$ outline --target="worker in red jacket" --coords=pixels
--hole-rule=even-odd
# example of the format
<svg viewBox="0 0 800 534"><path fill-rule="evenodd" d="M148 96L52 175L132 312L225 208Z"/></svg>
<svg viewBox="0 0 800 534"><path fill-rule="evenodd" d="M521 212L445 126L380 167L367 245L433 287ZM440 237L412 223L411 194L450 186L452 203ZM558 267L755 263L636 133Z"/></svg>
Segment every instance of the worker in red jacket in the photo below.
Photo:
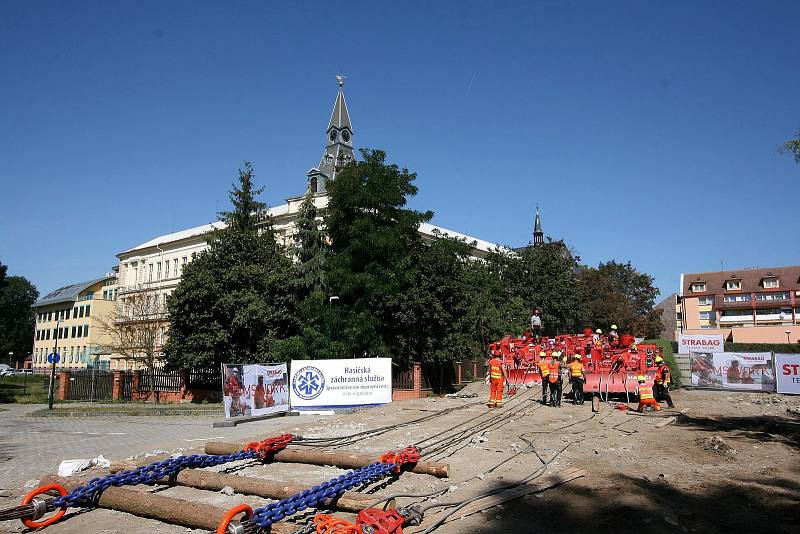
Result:
<svg viewBox="0 0 800 534"><path fill-rule="evenodd" d="M494 356L487 362L488 368L490 391L490 398L488 404L488 408L497 408L502 406L503 400L503 389L506 379L506 373L501 360Z"/></svg>

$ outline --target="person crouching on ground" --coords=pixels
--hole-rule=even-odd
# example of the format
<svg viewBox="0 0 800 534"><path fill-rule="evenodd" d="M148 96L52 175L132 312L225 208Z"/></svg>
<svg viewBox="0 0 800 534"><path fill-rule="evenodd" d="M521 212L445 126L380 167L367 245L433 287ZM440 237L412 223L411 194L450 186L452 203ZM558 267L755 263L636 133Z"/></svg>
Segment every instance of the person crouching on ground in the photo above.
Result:
<svg viewBox="0 0 800 534"><path fill-rule="evenodd" d="M640 374L637 379L639 392L639 403L637 411L643 413L647 407L651 407L654 411L661 411L661 406L654 398L652 386L646 384L646 377Z"/></svg>

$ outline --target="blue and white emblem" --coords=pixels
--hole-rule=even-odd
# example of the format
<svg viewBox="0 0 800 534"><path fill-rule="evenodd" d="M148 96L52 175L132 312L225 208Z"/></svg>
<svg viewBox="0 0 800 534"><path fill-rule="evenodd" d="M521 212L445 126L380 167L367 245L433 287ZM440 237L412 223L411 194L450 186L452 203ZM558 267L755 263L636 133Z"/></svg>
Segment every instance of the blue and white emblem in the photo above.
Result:
<svg viewBox="0 0 800 534"><path fill-rule="evenodd" d="M310 400L319 396L322 392L324 388L325 380L323 373L318 368L311 366L306 366L299 369L294 375L292 381L292 387L296 395L303 400Z"/></svg>

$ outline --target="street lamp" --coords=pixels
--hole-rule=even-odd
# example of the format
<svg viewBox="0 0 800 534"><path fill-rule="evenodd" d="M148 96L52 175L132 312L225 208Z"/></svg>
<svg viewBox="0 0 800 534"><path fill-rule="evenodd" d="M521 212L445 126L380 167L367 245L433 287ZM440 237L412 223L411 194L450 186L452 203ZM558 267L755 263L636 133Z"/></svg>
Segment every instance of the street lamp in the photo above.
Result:
<svg viewBox="0 0 800 534"><path fill-rule="evenodd" d="M9 357L9 366L12 367L13 367L12 361L13 357L13 351L9 351L8 353Z"/></svg>
<svg viewBox="0 0 800 534"><path fill-rule="evenodd" d="M791 330L788 330L788 328L785 332L787 336L787 343L790 343L790 338Z"/></svg>
<svg viewBox="0 0 800 534"><path fill-rule="evenodd" d="M333 301L338 301L340 296L329 296L329 314L327 327L329 351L330 356L332 356L332 348L331 344L332 340L331 332L332 312L332 305Z"/></svg>

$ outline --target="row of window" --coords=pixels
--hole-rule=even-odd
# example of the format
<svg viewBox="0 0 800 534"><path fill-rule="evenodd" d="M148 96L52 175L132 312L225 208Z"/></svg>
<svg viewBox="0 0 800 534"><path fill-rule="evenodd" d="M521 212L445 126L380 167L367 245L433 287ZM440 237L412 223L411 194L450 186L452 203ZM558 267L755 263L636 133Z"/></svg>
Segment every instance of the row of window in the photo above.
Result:
<svg viewBox="0 0 800 534"><path fill-rule="evenodd" d="M761 280L760 285L766 289L774 289L779 287L779 278L775 277L766 277ZM732 279L725 282L725 286L726 290L741 290L742 286L742 281L738 279ZM706 282L693 282L690 287L691 291L695 293L699 293L706 292Z"/></svg>
<svg viewBox="0 0 800 534"><path fill-rule="evenodd" d="M118 289L116 288L112 288L114 289L103 290L103 300L110 301L116 301Z"/></svg>
<svg viewBox="0 0 800 534"><path fill-rule="evenodd" d="M61 357L60 363L64 364L67 363L78 363L82 355L86 354L87 346L72 346L68 348L60 349L59 350ZM33 356L33 363L43 364L47 363L47 357L50 353L49 349L41 348L36 350Z"/></svg>
<svg viewBox="0 0 800 534"><path fill-rule="evenodd" d="M88 337L89 333L89 324L71 326L71 337L70 334L70 327L64 327L49 329L36 330L35 337L35 341L50 340L52 334L52 339L62 339Z"/></svg>
<svg viewBox="0 0 800 534"><path fill-rule="evenodd" d="M178 278L189 261L189 256L184 256L180 258L180 264L178 258L169 259L149 264L147 272L147 282L159 281L163 279ZM139 283L139 271L138 267L125 265L124 270L125 283L128 285L134 285Z"/></svg>
<svg viewBox="0 0 800 534"><path fill-rule="evenodd" d="M791 318L792 314L792 308L762 308L755 311L757 317L769 315L782 315ZM752 317L754 311L750 309L735 309L733 310L721 310L720 315L723 317ZM716 311L700 311L698 317L702 320L714 320ZM800 316L800 307L794 311L799 318Z"/></svg>
<svg viewBox="0 0 800 534"><path fill-rule="evenodd" d="M59 321L68 320L70 319L70 315L71 311L73 319L86 317L90 317L91 307L90 303L85 305L55 311L38 313L37 316L37 322L41 323L44 322L49 322L53 320Z"/></svg>
<svg viewBox="0 0 800 534"><path fill-rule="evenodd" d="M791 292L771 292L769 293L755 293L755 301L757 301L789 300ZM723 295L723 302L727 303L738 302L749 302L753 299L750 294L738 294L734 295ZM714 297L710 296L700 297L698 299L698 305L713 305L714 301Z"/></svg>

